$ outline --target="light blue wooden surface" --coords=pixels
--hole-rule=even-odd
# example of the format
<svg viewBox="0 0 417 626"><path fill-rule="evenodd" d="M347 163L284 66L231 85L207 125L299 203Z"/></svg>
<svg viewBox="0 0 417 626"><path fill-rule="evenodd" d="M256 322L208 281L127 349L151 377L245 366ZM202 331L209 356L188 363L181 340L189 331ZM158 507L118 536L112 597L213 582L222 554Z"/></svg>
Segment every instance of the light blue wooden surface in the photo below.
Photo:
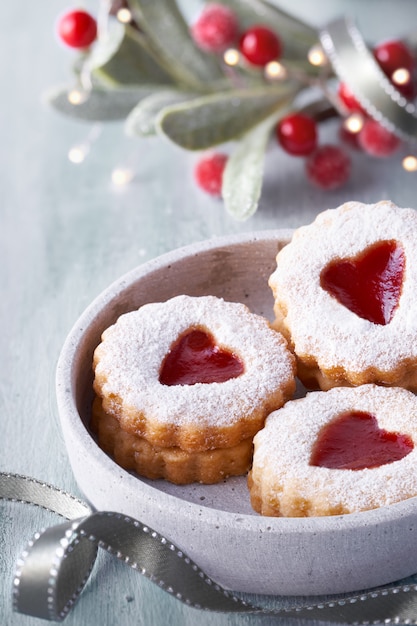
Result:
<svg viewBox="0 0 417 626"><path fill-rule="evenodd" d="M2 4L0 23L1 50L0 61L1 90L0 111L0 285L1 289L0 390L1 442L0 470L26 474L79 494L69 466L57 416L53 376L58 355L67 332L88 303L113 280L136 265L182 245L219 235L272 228L297 226L311 220L321 210L351 199L372 202L388 197L401 206L417 206L417 175L404 174L398 161L377 161L355 154L352 180L342 191L326 194L315 190L304 180L301 161L284 156L275 145L270 147L263 196L258 214L248 222L238 223L225 213L221 203L207 198L195 188L191 174L194 157L160 140L135 141L125 138L120 123L104 127L84 164L77 166L70 163L66 156L70 146L85 139L92 127L59 116L41 104L41 94L48 86L68 80L72 53L62 48L53 37L55 17L68 5L61 0L38 3L16 0ZM198 622L202 626L269 625L275 620L203 613L183 606L132 570L102 553L82 598L66 621L68 626L96 624L126 626L191 626ZM0 503L0 624L7 626L34 626L41 621L11 613L11 585L15 560L35 531L57 520L54 516L30 506ZM417 3L410 1L301 2L286 1L281 4L317 24L349 7L349 13L356 15L366 37L374 41L402 33L409 22L417 23ZM127 189L113 189L110 179L113 168L128 163L133 165L137 175ZM336 130L332 124L322 131L322 139L332 139Z"/></svg>

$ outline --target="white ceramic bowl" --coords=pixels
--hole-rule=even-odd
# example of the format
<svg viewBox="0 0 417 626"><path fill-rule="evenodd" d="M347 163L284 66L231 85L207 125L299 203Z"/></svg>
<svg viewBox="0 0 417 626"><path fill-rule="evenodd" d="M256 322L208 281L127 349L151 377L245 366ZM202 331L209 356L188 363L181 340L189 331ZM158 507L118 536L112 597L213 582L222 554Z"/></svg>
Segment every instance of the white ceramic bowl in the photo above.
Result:
<svg viewBox="0 0 417 626"><path fill-rule="evenodd" d="M106 289L87 309L70 332L61 353L57 370L57 396L63 432L72 468L81 491L97 509L117 511L135 517L164 535L190 556L216 581L228 588L246 592L287 595L315 595L354 591L398 580L417 572L417 498L364 513L322 518L282 518L262 517L251 510L245 477L233 478L218 485L193 484L185 487L174 486L162 480L152 481L142 479L122 469L98 447L88 428L92 395L92 356L103 330L114 322L120 314L137 308L146 302L163 301L178 294L222 296L225 300L244 302L255 312L272 319L272 296L266 281L275 267L275 258L278 248L289 240L292 231L277 230L226 237L192 245L167 254L136 268Z"/></svg>

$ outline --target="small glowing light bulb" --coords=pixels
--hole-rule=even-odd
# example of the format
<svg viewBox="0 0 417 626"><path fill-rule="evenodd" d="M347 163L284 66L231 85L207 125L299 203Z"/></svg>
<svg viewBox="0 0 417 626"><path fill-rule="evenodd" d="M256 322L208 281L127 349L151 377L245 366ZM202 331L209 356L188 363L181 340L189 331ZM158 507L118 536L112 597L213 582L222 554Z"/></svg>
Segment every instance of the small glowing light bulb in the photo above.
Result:
<svg viewBox="0 0 417 626"><path fill-rule="evenodd" d="M320 44L315 44L309 51L307 56L310 63L314 66L323 66L327 64L327 58Z"/></svg>
<svg viewBox="0 0 417 626"><path fill-rule="evenodd" d="M344 126L347 131L354 134L358 133L362 130L364 123L363 115L355 113L346 118L344 122Z"/></svg>
<svg viewBox="0 0 417 626"><path fill-rule="evenodd" d="M239 50L233 49L232 48L225 51L223 57L225 63L230 66L237 66L240 60L240 55L238 51Z"/></svg>
<svg viewBox="0 0 417 626"><path fill-rule="evenodd" d="M133 178L134 173L131 169L127 168L118 167L113 170L111 177L113 184L119 187L125 186L130 183Z"/></svg>
<svg viewBox="0 0 417 626"><path fill-rule="evenodd" d="M69 102L74 105L79 105L83 103L87 100L88 96L89 95L85 92L80 90L81 89L74 88L69 92L67 97Z"/></svg>
<svg viewBox="0 0 417 626"><path fill-rule="evenodd" d="M83 162L88 154L89 148L88 144L80 144L74 146L70 149L68 153L68 157L71 162L75 164L79 164Z"/></svg>
<svg viewBox="0 0 417 626"><path fill-rule="evenodd" d="M404 85L409 83L411 78L409 70L405 68L399 68L395 70L391 76L392 81L396 84L399 85Z"/></svg>
<svg viewBox="0 0 417 626"><path fill-rule="evenodd" d="M277 61L270 61L265 67L265 77L272 79L282 79L287 76L287 72L285 68L282 64Z"/></svg>
<svg viewBox="0 0 417 626"><path fill-rule="evenodd" d="M122 8L117 11L117 19L122 23L126 24L131 22L132 20L132 15L129 9L127 8Z"/></svg>
<svg viewBox="0 0 417 626"><path fill-rule="evenodd" d="M408 172L417 172L417 157L412 155L407 155L402 161L402 165L404 169Z"/></svg>

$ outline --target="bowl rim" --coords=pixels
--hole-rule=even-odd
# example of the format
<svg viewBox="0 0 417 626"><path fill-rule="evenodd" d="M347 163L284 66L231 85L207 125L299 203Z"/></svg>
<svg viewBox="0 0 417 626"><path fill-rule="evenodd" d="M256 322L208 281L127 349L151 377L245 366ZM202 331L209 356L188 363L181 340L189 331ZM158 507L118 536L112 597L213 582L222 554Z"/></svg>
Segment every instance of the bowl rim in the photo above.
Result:
<svg viewBox="0 0 417 626"><path fill-rule="evenodd" d="M102 309L115 299L133 283L154 271L188 257L195 256L215 249L265 241L275 241L279 244L290 240L294 230L289 228L268 230L251 231L240 234L224 235L186 245L153 258L135 267L118 278L98 294L79 316L66 337L58 358L56 369L56 394L60 421L65 432L70 432L85 454L88 454L95 463L101 466L106 474L112 473L115 469L122 474L127 487L133 486L140 494L158 502L161 507L168 508L181 504L182 515L197 520L204 509L204 523L211 525L224 524L229 525L238 521L240 528L261 533L295 534L350 531L361 528L391 524L397 520L417 516L417 496L397 503L366 511L333 516L292 518L261 516L254 511L253 514L231 512L196 503L158 489L146 483L139 477L123 469L101 450L87 429L77 409L74 394L74 371L78 348Z"/></svg>

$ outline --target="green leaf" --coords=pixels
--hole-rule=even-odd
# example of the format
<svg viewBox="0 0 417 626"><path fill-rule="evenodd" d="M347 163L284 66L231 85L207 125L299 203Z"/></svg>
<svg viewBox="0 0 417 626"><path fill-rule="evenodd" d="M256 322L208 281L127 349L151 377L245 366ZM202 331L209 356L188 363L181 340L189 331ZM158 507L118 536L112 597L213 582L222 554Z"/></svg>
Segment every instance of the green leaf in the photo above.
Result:
<svg viewBox="0 0 417 626"><path fill-rule="evenodd" d="M140 100L156 90L154 85L146 85L141 88L131 89L103 90L95 88L90 92L86 100L77 105L73 104L69 101L69 95L73 88L63 87L55 87L46 92L43 97L44 101L61 113L81 120L90 121L111 121L124 119Z"/></svg>
<svg viewBox="0 0 417 626"><path fill-rule="evenodd" d="M157 128L172 141L182 147L191 150L202 150L237 138L295 97L299 88L287 83L271 87L265 87L225 92L197 98L191 102L176 105L163 109L157 120Z"/></svg>
<svg viewBox="0 0 417 626"><path fill-rule="evenodd" d="M135 20L143 30L150 46L163 65L176 80L180 84L202 90L207 90L208 84L219 81L224 83L224 77L221 69L215 57L200 50L194 43L189 33L189 27L178 8L175 0L129 0L129 7Z"/></svg>
<svg viewBox="0 0 417 626"><path fill-rule="evenodd" d="M287 108L283 107L254 128L243 137L235 150L229 158L223 176L222 194L226 210L236 219L242 221L246 220L256 212L262 188L265 154L271 132L277 122L285 113Z"/></svg>
<svg viewBox="0 0 417 626"><path fill-rule="evenodd" d="M241 26L244 29L254 24L265 24L276 32L283 43L283 55L284 59L296 59L305 60L307 65L307 54L311 47L318 42L318 37L317 32L313 27L274 5L262 0L222 0L223 3L229 6L236 12L239 17Z"/></svg>
<svg viewBox="0 0 417 626"><path fill-rule="evenodd" d="M87 67L96 78L103 84L112 88L122 86L134 86L142 84L161 84L168 85L173 83L171 76L159 65L147 50L143 37L135 29L128 25L122 25L118 22L113 22L108 33L97 41L87 62Z"/></svg>
<svg viewBox="0 0 417 626"><path fill-rule="evenodd" d="M155 135L157 131L156 124L156 120L163 109L170 105L176 104L188 101L196 98L196 93L192 94L175 90L165 90L153 94L143 99L131 112L126 119L125 128L127 135L144 137L145 136Z"/></svg>

